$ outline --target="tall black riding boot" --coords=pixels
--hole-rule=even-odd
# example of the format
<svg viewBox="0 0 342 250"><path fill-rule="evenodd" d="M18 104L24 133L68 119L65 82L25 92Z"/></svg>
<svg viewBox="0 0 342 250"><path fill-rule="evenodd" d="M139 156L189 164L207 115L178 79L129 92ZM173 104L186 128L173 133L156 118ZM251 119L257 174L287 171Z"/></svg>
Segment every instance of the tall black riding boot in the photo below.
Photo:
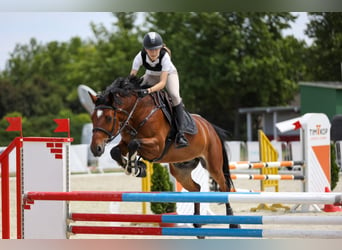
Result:
<svg viewBox="0 0 342 250"><path fill-rule="evenodd" d="M183 104L182 102L176 106L173 107L174 114L176 123L177 133L175 141L176 147L177 148L182 148L188 146L188 140L185 138L184 133L184 115Z"/></svg>

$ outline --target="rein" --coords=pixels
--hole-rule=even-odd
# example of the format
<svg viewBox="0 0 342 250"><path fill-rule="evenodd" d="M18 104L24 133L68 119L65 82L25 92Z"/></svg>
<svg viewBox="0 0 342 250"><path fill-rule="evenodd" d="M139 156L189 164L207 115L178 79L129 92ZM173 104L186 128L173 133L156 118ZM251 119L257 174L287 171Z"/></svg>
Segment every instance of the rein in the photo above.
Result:
<svg viewBox="0 0 342 250"><path fill-rule="evenodd" d="M93 128L93 132L98 131L100 131L106 134L109 138L107 141L107 143L112 141L113 140L128 126L129 126L131 136L135 137L138 133L139 128L143 126L156 111L162 107L158 106L154 107L151 111L143 120L138 126L136 129L132 127L129 123L129 122L133 115L137 107L137 106L141 99L142 98L138 97L135 102L133 107L130 112L127 111L121 108L119 108L107 105L100 105L95 107L95 110L111 109L114 110L114 119L113 126L110 132L100 127L97 127ZM125 114L127 118L120 127L119 131L114 135L113 136L114 129L115 131L116 118L116 114L117 112L121 112Z"/></svg>
<svg viewBox="0 0 342 250"><path fill-rule="evenodd" d="M132 116L140 100L138 97L130 113L125 110L124 109L106 105L100 105L96 107L95 106L95 110L111 109L114 110L114 120L112 129L110 132L100 127L97 127L93 128L93 132L98 131L100 131L106 134L109 138L106 143L110 142L116 138L128 124L128 123ZM121 112L125 114L128 117L115 135L113 135L114 129L115 131L116 118L116 114L117 112Z"/></svg>

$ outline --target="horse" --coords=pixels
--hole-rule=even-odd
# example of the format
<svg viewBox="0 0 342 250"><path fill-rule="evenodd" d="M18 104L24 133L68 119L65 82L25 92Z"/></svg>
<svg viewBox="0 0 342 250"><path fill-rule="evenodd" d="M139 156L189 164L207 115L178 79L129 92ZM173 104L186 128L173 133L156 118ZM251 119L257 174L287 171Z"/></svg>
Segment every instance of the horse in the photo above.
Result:
<svg viewBox="0 0 342 250"><path fill-rule="evenodd" d="M120 134L121 140L118 145L112 148L110 153L112 158L125 169L126 174L131 174L137 176L144 176L144 168L140 158L153 162L168 163L170 168L170 172L181 185L190 192L199 192L201 187L191 178L191 173L197 166L199 161L218 185L221 192L230 192L234 185L230 176L228 156L225 149L226 131L212 124L198 114L190 114L196 127L196 133L185 135L189 143L188 147L176 148L170 135L172 125L163 111L164 105L157 101L152 94L142 97L138 93L143 87L141 86L142 78L130 77L119 77L101 93L95 96L89 93L95 107L91 117L93 125L93 133L90 148L95 157L103 154L106 144ZM200 203L194 203L194 215L200 215ZM229 203L226 203L226 215L233 215L233 211ZM229 228L238 228L239 225L231 224ZM196 228L201 226L193 224Z"/></svg>

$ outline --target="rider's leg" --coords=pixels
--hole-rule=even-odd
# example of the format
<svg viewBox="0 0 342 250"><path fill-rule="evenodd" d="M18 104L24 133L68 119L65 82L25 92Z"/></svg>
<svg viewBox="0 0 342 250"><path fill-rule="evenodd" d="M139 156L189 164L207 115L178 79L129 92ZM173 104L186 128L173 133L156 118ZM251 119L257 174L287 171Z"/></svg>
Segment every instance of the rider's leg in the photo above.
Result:
<svg viewBox="0 0 342 250"><path fill-rule="evenodd" d="M172 100L173 106L174 116L176 123L176 127L178 131L177 135L176 136L176 147L179 148L188 146L188 142L184 135L184 109L183 105L182 100L179 93L179 81L178 74L176 73L173 73L169 74L168 79L166 86L168 92Z"/></svg>
<svg viewBox="0 0 342 250"><path fill-rule="evenodd" d="M160 80L160 76L157 76L146 74L144 75L143 76L143 83L142 81L141 86L148 87L152 86L159 82Z"/></svg>
<svg viewBox="0 0 342 250"><path fill-rule="evenodd" d="M184 115L183 104L182 102L175 106L173 108L176 124L176 125L178 132L176 136L176 142L175 140L176 146L176 148L180 148L188 146L188 142L184 135L184 129L185 131L184 124Z"/></svg>

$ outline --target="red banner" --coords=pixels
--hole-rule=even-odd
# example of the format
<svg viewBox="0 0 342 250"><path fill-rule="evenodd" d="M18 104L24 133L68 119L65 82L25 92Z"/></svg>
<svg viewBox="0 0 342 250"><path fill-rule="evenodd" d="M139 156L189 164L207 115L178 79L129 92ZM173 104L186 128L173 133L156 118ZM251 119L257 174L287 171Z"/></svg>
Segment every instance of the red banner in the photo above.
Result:
<svg viewBox="0 0 342 250"><path fill-rule="evenodd" d="M54 119L54 120L57 125L56 130L55 128L54 132L68 132L69 135L70 133L70 123L68 118L64 118L66 119Z"/></svg>
<svg viewBox="0 0 342 250"><path fill-rule="evenodd" d="M20 117L6 117L7 122L8 120L9 125L6 130L7 131L22 131L22 118Z"/></svg>
<svg viewBox="0 0 342 250"><path fill-rule="evenodd" d="M301 128L302 127L300 121L296 121L296 122L292 124L295 126L294 130L297 130Z"/></svg>

